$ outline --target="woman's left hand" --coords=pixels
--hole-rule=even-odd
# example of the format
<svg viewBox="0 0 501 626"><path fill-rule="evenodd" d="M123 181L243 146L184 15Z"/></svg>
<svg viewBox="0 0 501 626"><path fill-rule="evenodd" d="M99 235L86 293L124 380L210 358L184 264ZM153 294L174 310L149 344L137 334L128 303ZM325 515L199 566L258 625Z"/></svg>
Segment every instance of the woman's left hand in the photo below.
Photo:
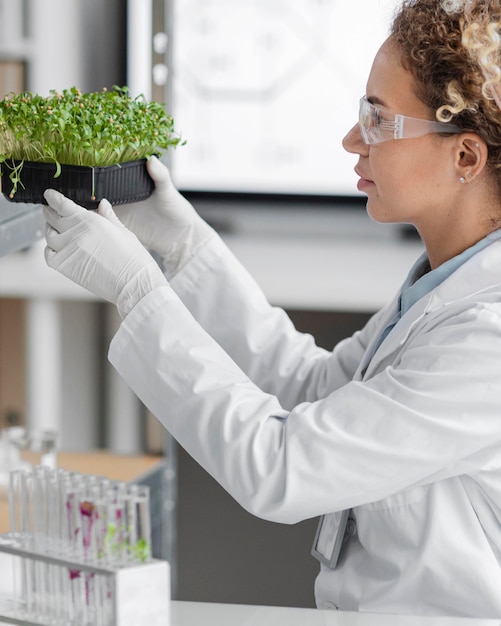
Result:
<svg viewBox="0 0 501 626"><path fill-rule="evenodd" d="M48 223L45 256L48 265L96 295L117 305L120 314L123 319L140 299L157 287L167 285L166 281L157 263L132 232L127 229L118 219L107 200L102 200L99 205L98 212L90 211L76 204L57 191L49 189L44 194L48 204L43 210Z"/></svg>

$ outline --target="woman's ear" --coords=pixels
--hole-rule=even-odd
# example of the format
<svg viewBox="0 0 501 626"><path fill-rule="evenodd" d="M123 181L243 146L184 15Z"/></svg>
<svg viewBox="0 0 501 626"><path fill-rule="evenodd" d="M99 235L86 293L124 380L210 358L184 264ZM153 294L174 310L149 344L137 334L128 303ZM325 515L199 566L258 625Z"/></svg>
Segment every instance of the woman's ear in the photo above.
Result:
<svg viewBox="0 0 501 626"><path fill-rule="evenodd" d="M484 169L488 158L488 149L486 143L477 135L473 133L465 133L458 136L458 142L456 156L456 164L459 180L464 183L469 183L479 176Z"/></svg>

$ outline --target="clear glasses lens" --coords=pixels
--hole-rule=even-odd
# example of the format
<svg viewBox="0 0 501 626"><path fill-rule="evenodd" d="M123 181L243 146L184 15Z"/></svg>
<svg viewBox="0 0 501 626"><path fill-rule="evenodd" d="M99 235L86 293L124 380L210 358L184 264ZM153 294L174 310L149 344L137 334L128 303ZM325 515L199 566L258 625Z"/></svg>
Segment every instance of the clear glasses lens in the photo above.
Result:
<svg viewBox="0 0 501 626"><path fill-rule="evenodd" d="M395 138L395 116L384 112L384 118L381 109L373 105L364 97L360 99L359 118L359 124L363 139L366 144L375 144Z"/></svg>

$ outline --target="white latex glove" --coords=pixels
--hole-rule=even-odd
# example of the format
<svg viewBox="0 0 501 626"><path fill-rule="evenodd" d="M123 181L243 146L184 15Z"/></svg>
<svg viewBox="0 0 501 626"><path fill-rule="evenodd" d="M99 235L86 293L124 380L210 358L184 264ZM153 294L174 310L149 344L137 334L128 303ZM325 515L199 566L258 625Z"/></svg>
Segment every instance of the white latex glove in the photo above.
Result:
<svg viewBox="0 0 501 626"><path fill-rule="evenodd" d="M49 205L44 207L43 211L49 225L47 230L45 256L48 265L98 296L115 304L122 318L148 293L157 287L167 284L159 266L133 233L128 230L118 219L107 200L101 200L97 213L79 206L57 191L50 189L45 191L44 195Z"/></svg>
<svg viewBox="0 0 501 626"><path fill-rule="evenodd" d="M121 222L134 232L145 247L159 254L162 259L167 277L172 278L205 244L216 233L197 213L194 208L177 190L172 183L169 171L162 162L153 156L147 163L147 169L155 184L155 189L151 197L144 201L115 207L115 211Z"/></svg>

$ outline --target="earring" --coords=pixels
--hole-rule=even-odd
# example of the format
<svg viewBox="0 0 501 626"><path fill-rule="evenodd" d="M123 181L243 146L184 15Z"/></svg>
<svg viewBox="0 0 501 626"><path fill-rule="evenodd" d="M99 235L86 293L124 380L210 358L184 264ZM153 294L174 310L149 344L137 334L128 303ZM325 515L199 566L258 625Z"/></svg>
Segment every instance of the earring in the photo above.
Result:
<svg viewBox="0 0 501 626"><path fill-rule="evenodd" d="M465 184L466 183L466 179L464 177L460 177L459 180L459 181L461 184Z"/></svg>

